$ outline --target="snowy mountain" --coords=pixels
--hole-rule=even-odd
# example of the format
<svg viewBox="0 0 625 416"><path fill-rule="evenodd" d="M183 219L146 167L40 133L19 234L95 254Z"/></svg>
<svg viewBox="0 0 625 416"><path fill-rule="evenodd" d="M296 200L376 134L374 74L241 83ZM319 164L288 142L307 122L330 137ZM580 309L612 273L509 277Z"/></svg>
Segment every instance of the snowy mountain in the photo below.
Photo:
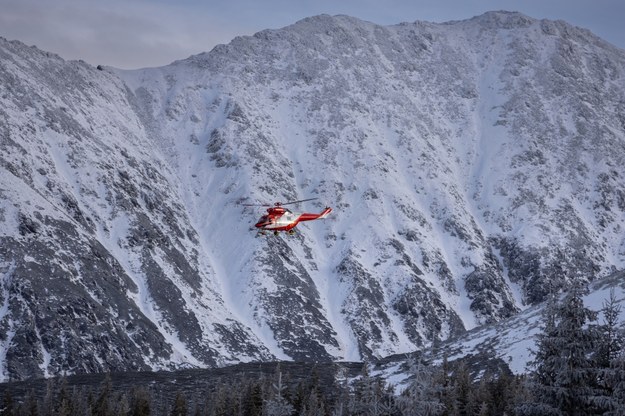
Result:
<svg viewBox="0 0 625 416"><path fill-rule="evenodd" d="M533 19L517 13L493 12L464 21L439 24L417 22L384 27L345 16L316 16L279 30L267 30L161 68L124 71L71 62L14 41L0 40L0 270L2 293L0 312L0 375L4 380L62 373L214 366L257 360L356 360L418 350L484 324L511 317L577 277L592 280L625 268L625 52L566 22ZM262 211L241 203L269 203L319 197L298 209L318 212L327 204L335 209L328 219L301 224L296 235L256 237L252 226Z"/></svg>

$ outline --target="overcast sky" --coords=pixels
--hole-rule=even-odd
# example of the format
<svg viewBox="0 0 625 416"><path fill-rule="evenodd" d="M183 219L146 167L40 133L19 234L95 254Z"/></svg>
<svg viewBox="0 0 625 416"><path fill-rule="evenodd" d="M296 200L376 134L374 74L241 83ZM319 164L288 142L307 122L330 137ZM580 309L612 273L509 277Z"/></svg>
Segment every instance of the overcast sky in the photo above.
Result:
<svg viewBox="0 0 625 416"><path fill-rule="evenodd" d="M264 29L275 29L289 25L305 17L326 13L331 15L344 14L385 25L420 20L434 22L467 19L491 10L519 11L533 18L561 19L578 26L586 28L620 48L625 49L625 0L362 0L101 0L0 0L0 36L10 40L18 40L58 54L66 59L82 59L94 65L101 64L127 69L164 65L191 55L211 50L217 44L230 42L237 35L250 35Z"/></svg>

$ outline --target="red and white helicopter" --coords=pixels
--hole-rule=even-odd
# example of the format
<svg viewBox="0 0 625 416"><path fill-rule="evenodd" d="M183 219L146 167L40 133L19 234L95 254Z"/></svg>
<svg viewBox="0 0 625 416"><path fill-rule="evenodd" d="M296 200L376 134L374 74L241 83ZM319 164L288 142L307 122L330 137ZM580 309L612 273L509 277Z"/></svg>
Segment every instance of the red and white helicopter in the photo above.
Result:
<svg viewBox="0 0 625 416"><path fill-rule="evenodd" d="M320 214L310 213L295 213L284 207L286 205L296 204L317 199L317 198L303 199L305 200L292 201L284 203L280 202L276 202L273 206L266 204L241 204L245 206L260 206L267 207L267 214L261 216L255 225L261 235L267 231L271 231L277 236L281 230L293 235L295 226L300 222L326 218L333 209L327 206Z"/></svg>

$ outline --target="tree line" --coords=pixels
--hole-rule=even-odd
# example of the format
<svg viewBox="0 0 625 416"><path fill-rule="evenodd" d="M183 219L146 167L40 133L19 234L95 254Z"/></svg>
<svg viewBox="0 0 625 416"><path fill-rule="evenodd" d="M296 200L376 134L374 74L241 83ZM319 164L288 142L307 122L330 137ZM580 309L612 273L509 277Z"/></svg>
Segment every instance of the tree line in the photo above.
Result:
<svg viewBox="0 0 625 416"><path fill-rule="evenodd" d="M44 397L36 397L34 392L17 401L7 392L0 408L0 415L39 416L145 416L150 415L179 416L450 416L625 415L625 374L624 331L619 322L621 310L613 291L598 314L584 306L583 297L587 292L584 285L576 284L561 298L552 297L543 313L543 325L527 373L519 376L504 372L482 374L476 381L463 360L448 362L447 358L435 366L419 358L410 362L409 383L401 391L372 375L369 366L365 365L359 377L352 379L344 372L338 371L331 386L323 385L314 373L309 379L295 383L277 367L274 375L227 382L200 395L181 392L169 397L157 389L140 386L127 391L116 391L108 378L97 390L68 386L64 379L50 380Z"/></svg>

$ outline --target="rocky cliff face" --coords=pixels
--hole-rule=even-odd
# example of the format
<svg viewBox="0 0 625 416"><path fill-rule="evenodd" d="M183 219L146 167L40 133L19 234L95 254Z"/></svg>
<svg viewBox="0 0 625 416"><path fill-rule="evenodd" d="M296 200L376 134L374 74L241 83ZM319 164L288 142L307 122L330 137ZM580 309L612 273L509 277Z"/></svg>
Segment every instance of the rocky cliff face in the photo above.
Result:
<svg viewBox="0 0 625 416"><path fill-rule="evenodd" d="M279 30L264 31L165 67L132 71L98 70L80 62L69 62L16 42L0 42L0 271L3 303L0 324L1 368L4 379L67 372L206 366L272 358L301 360L360 359L419 349L482 324L512 316L578 276L590 280L625 267L625 169L625 54L586 31L561 22L540 21L515 13L498 12L447 24L414 23L383 27L344 16L316 16ZM335 208L329 219L299 225L297 235L256 238L250 227L261 213L240 203L284 201L318 196L319 200L300 208L312 212L327 204Z"/></svg>
<svg viewBox="0 0 625 416"><path fill-rule="evenodd" d="M14 42L3 41L0 58L2 85L1 196L0 272L2 276L2 369L5 378L21 378L66 372L87 372L189 365L215 365L229 360L270 358L269 351L229 313L214 284L214 273L198 248L198 236L179 198L174 175L148 137L129 100L124 84L116 77L78 62L64 62L59 58Z"/></svg>

